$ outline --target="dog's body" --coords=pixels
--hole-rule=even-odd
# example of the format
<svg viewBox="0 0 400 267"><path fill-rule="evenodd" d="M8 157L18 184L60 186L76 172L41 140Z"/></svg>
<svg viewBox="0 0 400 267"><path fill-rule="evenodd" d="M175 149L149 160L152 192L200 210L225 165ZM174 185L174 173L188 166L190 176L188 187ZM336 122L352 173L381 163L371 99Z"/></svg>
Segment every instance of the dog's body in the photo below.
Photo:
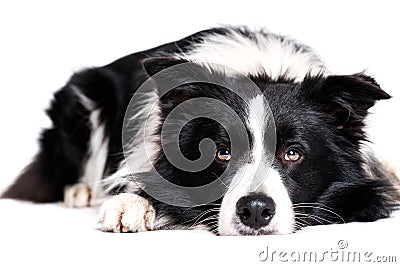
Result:
<svg viewBox="0 0 400 267"><path fill-rule="evenodd" d="M200 32L175 42L124 57L106 66L84 70L73 75L69 82L56 93L48 113L53 123L52 128L45 130L40 138L41 150L33 161L3 196L42 202L64 200L67 206L87 206L110 195L117 195L105 201L100 210L100 219L103 229L119 232L201 227L223 235L241 234L246 235L290 233L306 225L355 221L372 221L389 216L398 198L398 193L390 181L392 175L371 155L364 152L361 147L366 138L363 128L368 109L378 100L390 98L373 79L362 74L343 76L329 76L321 62L311 49L284 37L261 31L251 31L245 28L218 28ZM154 187L169 199L173 199L176 193L160 186L153 179L152 161L156 171L169 182L184 187L201 187L219 179L224 173L227 180L223 182L227 193L200 205L174 205L151 193ZM228 106L237 116L236 122L221 112L217 104L190 105L180 111L186 117L207 110L221 118L221 122L202 117L186 121L187 125L174 134L161 138L161 130L170 112L186 101L201 98L213 99ZM197 171L183 170L172 164L162 148L163 143L179 135L179 147L186 158L194 162L203 155L199 148L202 139L211 139L216 145L215 159L204 169ZM191 62L193 67L184 67L173 71L172 80L181 80L179 86L162 96L156 81L151 90L139 96L139 101L129 103L149 78L171 67L183 65ZM224 124L234 133L239 122L243 125L248 145L234 149ZM186 81L187 77L210 77L242 90L240 97L232 91L216 84ZM126 121L125 113L134 127L128 131L130 137L127 150L122 130ZM258 90L249 89L241 83L238 74L246 77L255 84ZM268 119L271 111L276 138L270 143L266 133L272 127ZM249 184L256 178L263 178L253 189ZM144 135L140 132L146 126L149 130Z"/></svg>

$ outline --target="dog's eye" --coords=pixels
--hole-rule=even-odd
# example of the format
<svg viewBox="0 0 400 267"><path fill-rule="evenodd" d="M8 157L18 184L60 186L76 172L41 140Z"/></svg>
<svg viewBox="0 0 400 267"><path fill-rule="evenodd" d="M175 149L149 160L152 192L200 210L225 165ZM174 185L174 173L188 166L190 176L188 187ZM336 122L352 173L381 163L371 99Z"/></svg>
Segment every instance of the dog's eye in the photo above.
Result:
<svg viewBox="0 0 400 267"><path fill-rule="evenodd" d="M222 161L229 161L231 159L231 155L229 150L225 149L222 149L217 151L217 155L216 155L219 160Z"/></svg>
<svg viewBox="0 0 400 267"><path fill-rule="evenodd" d="M301 159L302 155L301 154L298 150L294 149L289 149L291 150L288 150L284 157L286 161L295 162L296 162Z"/></svg>

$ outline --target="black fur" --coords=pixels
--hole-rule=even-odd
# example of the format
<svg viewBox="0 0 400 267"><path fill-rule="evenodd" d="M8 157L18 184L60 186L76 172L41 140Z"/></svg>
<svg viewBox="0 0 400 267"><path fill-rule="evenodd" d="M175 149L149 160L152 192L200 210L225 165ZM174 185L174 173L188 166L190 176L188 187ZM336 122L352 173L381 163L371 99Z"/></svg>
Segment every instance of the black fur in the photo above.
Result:
<svg viewBox="0 0 400 267"><path fill-rule="evenodd" d="M369 109L379 100L391 98L379 86L374 79L363 74L336 76L308 76L301 83L283 75L276 80L262 74L249 76L262 91L269 104L274 116L277 132L277 143L274 168L278 169L293 203L314 203L300 205L294 210L311 215L306 219L306 224L339 223L354 221L372 221L390 216L399 198L398 192L391 182L391 175L375 158L364 155L360 150L362 142L366 141L364 121ZM40 202L62 201L65 186L77 183L82 173L84 165L91 152L88 147L91 133L90 114L93 109L101 110L100 121L105 124L106 134L109 139L108 155L104 176L114 174L123 158L121 132L125 112L132 95L145 80L167 67L185 62L169 55L186 51L209 34L227 34L227 29L219 28L200 32L176 42L126 56L106 66L84 70L73 75L68 83L56 93L47 112L53 123L52 127L43 131L40 140L40 150L35 159L22 173L15 183L3 194L3 198L15 198ZM191 83L176 88L161 98L161 121L176 106L186 100L198 97L207 97L219 100L232 107L243 121L245 112L243 101L225 88L205 83ZM230 148L230 142L225 129L220 124L208 119L198 119L186 125L180 134L181 150L186 157L193 160L199 157L198 143L205 138L210 138L219 146ZM140 191L140 195L148 199L156 209L157 216L169 219L163 228L174 228L180 226L192 226L195 220L215 224L210 229L215 229L217 211L202 214L221 203L221 199L207 205L190 208L170 206ZM156 169L169 181L184 186L197 186L209 183L222 173L226 166L217 160L203 171L195 173L182 171L171 165L162 152L156 157ZM290 164L283 159L288 148L296 148L305 156L301 162ZM229 163L239 165L250 157L244 147L231 157L239 160ZM94 104L91 110L84 106L75 92L76 88ZM251 31L241 27L237 32L250 39L256 38ZM300 52L310 49L296 43L296 50ZM141 179L151 180L152 173L143 173ZM195 107L182 111L183 115L196 111ZM207 71L199 65L197 75ZM248 131L246 136L252 145L252 135ZM115 193L122 192L127 188L116 188ZM364 169L365 164L370 166L369 173ZM238 80L232 79L231 83L237 85ZM299 222L305 222L302 218L296 217ZM249 91L249 99L254 95ZM223 118L230 124L229 118ZM282 43L287 40L282 36Z"/></svg>

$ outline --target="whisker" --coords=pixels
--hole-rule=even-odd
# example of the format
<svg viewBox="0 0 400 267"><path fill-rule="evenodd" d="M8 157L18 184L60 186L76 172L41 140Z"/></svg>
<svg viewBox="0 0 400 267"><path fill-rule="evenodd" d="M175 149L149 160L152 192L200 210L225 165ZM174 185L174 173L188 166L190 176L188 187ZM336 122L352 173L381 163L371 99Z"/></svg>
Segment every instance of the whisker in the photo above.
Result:
<svg viewBox="0 0 400 267"><path fill-rule="evenodd" d="M214 215L209 217L208 217L200 221L196 221L193 225L192 223L192 226L196 226L202 224L204 224L204 222L211 220L217 219L218 217L218 215Z"/></svg>
<svg viewBox="0 0 400 267"><path fill-rule="evenodd" d="M345 220L339 214L335 212L329 207L325 205L318 203L295 203L297 204L293 204L293 209L300 208L310 208L322 210L330 213L334 215L340 219L344 224L345 222ZM322 206L324 207L315 206L318 205Z"/></svg>
<svg viewBox="0 0 400 267"><path fill-rule="evenodd" d="M304 218L309 218L314 220L321 224L325 224L322 222L320 221L324 221L330 224L334 223L333 222L319 216L315 215L306 214L302 213L296 213L299 215L307 216Z"/></svg>
<svg viewBox="0 0 400 267"><path fill-rule="evenodd" d="M295 218L299 220L302 222L297 222L295 223L300 223L304 226L310 226L310 224L305 220L302 219L305 217L297 217Z"/></svg>
<svg viewBox="0 0 400 267"><path fill-rule="evenodd" d="M198 220L202 217L208 213L213 212L219 212L220 208L213 208L206 210L202 212L194 217L183 222L183 224L185 224L197 219ZM184 211L185 212L191 208L189 208Z"/></svg>
<svg viewBox="0 0 400 267"><path fill-rule="evenodd" d="M209 213L219 211L219 209L209 209L211 210L207 210L203 212L199 215L192 219L186 222L189 222L196 219L197 217L197 219L192 225L192 226L200 224L197 222L204 216ZM211 216L209 217L208 217L202 220L202 221L206 220L211 217L213 217ZM212 215L214 216L216 215Z"/></svg>

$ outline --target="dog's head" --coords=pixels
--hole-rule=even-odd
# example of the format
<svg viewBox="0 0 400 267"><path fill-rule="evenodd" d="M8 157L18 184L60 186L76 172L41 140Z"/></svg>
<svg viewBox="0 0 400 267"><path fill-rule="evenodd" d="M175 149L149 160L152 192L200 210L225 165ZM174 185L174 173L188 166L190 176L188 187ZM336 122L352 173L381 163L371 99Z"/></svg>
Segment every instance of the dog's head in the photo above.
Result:
<svg viewBox="0 0 400 267"><path fill-rule="evenodd" d="M168 125L184 125L176 132L166 131L164 137L160 140L165 148L179 136L179 149L185 158L193 162L200 158L209 150L214 152L212 161L205 167L200 170L190 171L171 163L169 158L161 150L156 160L157 169L164 178L177 185L188 187L199 187L219 180L225 188L226 193L212 204L191 208L199 212L181 214L182 222L207 221L199 218L204 216L215 223L209 225L218 229L218 233L224 235L250 235L291 233L297 228L307 223L309 213L327 193L335 183L363 179L363 158L360 152L360 143L365 140L364 123L368 110L377 100L390 98L373 79L363 74L336 76L306 76L302 82L293 82L289 80L273 81L264 76L250 77L259 90L250 90L234 76L221 73L214 73L221 79L245 93L239 95L233 91L218 85L204 82L190 83L183 83L160 97L160 107L162 122L160 132L172 111L176 112L173 120L168 120ZM182 62L178 60L155 59L146 61L144 65L150 76L168 67ZM204 110L214 115L211 119L200 115L193 119L196 114L204 114ZM234 113L234 117L221 106L228 106ZM195 99L210 99L204 102L189 101ZM208 72L213 71L203 66L200 71ZM213 142L201 143L206 139ZM324 210L330 207L316 207ZM233 147L232 139L237 140Z"/></svg>

